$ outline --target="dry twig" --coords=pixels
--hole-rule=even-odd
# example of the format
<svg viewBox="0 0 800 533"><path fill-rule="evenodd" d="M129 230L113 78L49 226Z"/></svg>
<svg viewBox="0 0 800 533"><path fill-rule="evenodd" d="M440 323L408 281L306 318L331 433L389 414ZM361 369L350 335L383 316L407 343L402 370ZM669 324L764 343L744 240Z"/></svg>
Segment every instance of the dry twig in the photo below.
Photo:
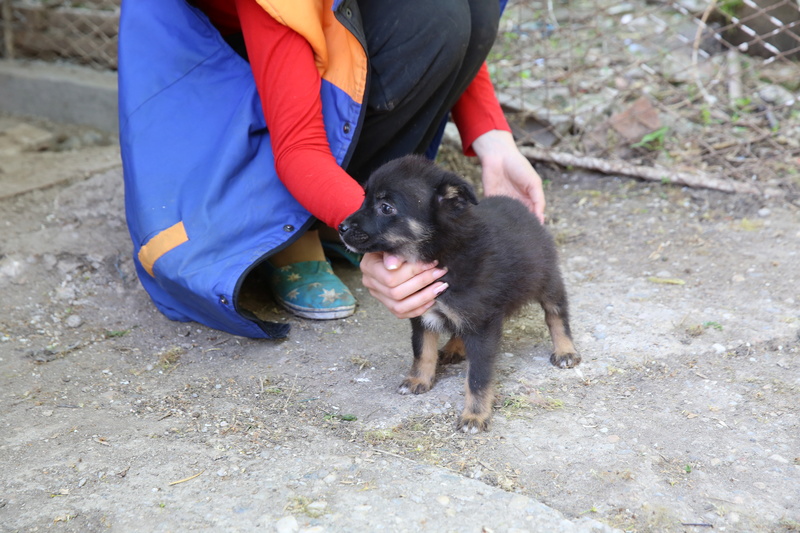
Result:
<svg viewBox="0 0 800 533"><path fill-rule="evenodd" d="M760 195L760 191L752 184L716 177L703 173L691 173L629 164L621 161L615 161L592 157L575 155L532 147L520 147L520 150L528 159L555 163L562 166L567 166L593 170L606 174L618 174L635 177L650 181L665 182L696 188L704 188L733 193L742 193Z"/></svg>
<svg viewBox="0 0 800 533"><path fill-rule="evenodd" d="M171 482L167 485L171 486L186 482L196 478L203 474L205 470L202 470L196 474L186 478L177 481Z"/></svg>

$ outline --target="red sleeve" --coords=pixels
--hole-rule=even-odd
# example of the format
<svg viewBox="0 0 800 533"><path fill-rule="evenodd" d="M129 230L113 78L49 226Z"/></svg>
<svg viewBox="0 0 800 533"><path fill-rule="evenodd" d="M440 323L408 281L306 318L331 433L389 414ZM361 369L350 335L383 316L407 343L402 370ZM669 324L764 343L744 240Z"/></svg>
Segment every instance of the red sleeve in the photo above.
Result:
<svg viewBox="0 0 800 533"><path fill-rule="evenodd" d="M471 146L474 140L481 135L492 130L512 131L510 127L495 94L486 64L484 63L477 75L459 99L451 112L453 120L458 128L461 137L464 154L471 157L476 155Z"/></svg>
<svg viewBox="0 0 800 533"><path fill-rule="evenodd" d="M271 138L277 174L294 198L313 215L326 224L335 228L350 214L359 208L363 200L363 188L341 168L331 154L324 127L320 94L321 80L310 45L296 32L278 22L269 15L253 0L236 0L235 6ZM209 4L230 5L227 0L205 0Z"/></svg>

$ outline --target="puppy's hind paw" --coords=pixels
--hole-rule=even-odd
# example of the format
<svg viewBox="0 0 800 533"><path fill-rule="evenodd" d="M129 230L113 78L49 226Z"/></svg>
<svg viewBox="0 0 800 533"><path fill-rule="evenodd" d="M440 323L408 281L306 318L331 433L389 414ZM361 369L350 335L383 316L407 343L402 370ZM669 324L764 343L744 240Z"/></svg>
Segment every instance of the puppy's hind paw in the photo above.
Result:
<svg viewBox="0 0 800 533"><path fill-rule="evenodd" d="M555 353L551 354L550 361L552 365L561 368L572 368L578 365L581 361L581 356L573 351L569 353L563 353L559 354Z"/></svg>
<svg viewBox="0 0 800 533"><path fill-rule="evenodd" d="M432 388L433 384L432 382L412 377L407 377L400 385L398 388L398 393L405 395L410 394L420 394L428 392Z"/></svg>

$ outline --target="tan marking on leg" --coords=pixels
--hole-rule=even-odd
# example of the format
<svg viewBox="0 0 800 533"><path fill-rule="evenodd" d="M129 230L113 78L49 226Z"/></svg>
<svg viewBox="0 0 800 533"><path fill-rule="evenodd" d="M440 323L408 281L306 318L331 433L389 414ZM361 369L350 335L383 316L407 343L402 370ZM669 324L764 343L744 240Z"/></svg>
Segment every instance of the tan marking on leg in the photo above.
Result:
<svg viewBox="0 0 800 533"><path fill-rule="evenodd" d="M547 307L545 310L545 317L554 347L554 352L551 356L550 360L552 365L562 368L571 368L579 364L581 360L580 354L578 355L571 338L567 333L565 325L563 320L559 313L557 308Z"/></svg>
<svg viewBox="0 0 800 533"><path fill-rule="evenodd" d="M439 358L438 360L440 364L449 364L461 361L465 358L466 352L463 340L454 334L439 353Z"/></svg>
<svg viewBox="0 0 800 533"><path fill-rule="evenodd" d="M420 394L429 391L433 385L438 359L438 344L439 334L430 330L426 330L423 335L423 341L422 352L419 358L415 358L410 371L406 378L399 387L398 392L402 394Z"/></svg>
<svg viewBox="0 0 800 533"><path fill-rule="evenodd" d="M474 434L479 432L488 430L494 398L493 388L490 384L483 390L476 393L471 390L468 383L466 383L465 390L465 406L458 422L458 429L466 433Z"/></svg>

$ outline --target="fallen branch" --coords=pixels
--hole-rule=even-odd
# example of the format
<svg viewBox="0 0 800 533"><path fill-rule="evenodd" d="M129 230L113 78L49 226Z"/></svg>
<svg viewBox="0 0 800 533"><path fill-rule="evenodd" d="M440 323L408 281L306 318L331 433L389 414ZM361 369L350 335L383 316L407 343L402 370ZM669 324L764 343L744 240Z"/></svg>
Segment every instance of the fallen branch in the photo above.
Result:
<svg viewBox="0 0 800 533"><path fill-rule="evenodd" d="M650 181L682 185L694 188L704 188L733 193L742 193L760 195L760 191L752 184L716 177L703 173L690 173L637 165L633 165L623 162L585 156L579 156L532 147L522 146L519 150L530 160L551 162L562 166L575 167L597 171L606 174L618 174L635 177Z"/></svg>

